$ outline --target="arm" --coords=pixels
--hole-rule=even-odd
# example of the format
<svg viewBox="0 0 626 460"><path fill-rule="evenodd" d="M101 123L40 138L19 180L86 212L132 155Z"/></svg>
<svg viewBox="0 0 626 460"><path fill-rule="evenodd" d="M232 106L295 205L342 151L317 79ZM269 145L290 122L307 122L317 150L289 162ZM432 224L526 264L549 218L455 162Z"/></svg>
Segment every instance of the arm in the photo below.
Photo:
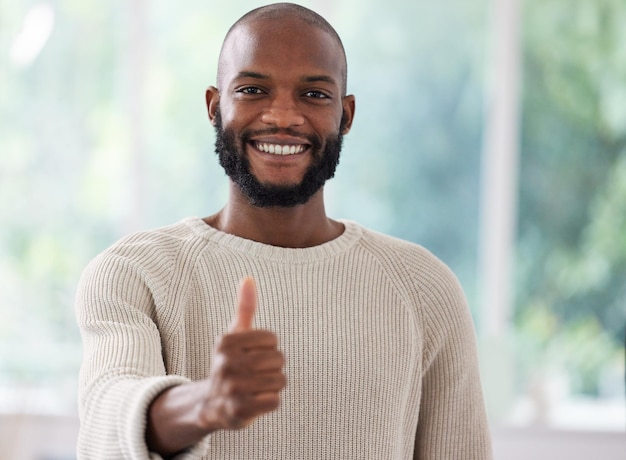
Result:
<svg viewBox="0 0 626 460"><path fill-rule="evenodd" d="M131 459L147 459L150 455L144 442L145 414L150 401L166 388L188 382L183 376L167 376L161 352L161 336L154 320L155 312L154 297L161 293L148 289L144 271L119 254L108 252L98 257L87 266L79 284L76 297L76 315L83 342L83 358L80 373L78 392L80 427L77 449L77 458L102 459L108 458Z"/></svg>
<svg viewBox="0 0 626 460"><path fill-rule="evenodd" d="M492 458L489 431L483 401L473 324L462 290L452 274L444 272L445 278L440 288L422 294L422 302L425 337L422 383L422 394L414 457L415 460L442 460L446 459L483 460Z"/></svg>
<svg viewBox="0 0 626 460"><path fill-rule="evenodd" d="M97 259L87 267L79 285L76 301L77 320L83 337L84 353L79 386L79 411L81 424L77 449L78 458L91 458L147 459L151 457L146 438L149 408L154 407L156 414L160 405L152 405L160 396L181 394L172 390L180 386L192 388L190 380L184 376L167 375L161 349L161 332L157 326L154 298L164 298L164 283L154 283L148 274L150 266L139 267L124 256L108 253ZM191 449L191 457L202 455L207 444L203 443ZM162 258L156 262L154 273L164 273ZM157 431L150 439L158 439L158 424L150 421Z"/></svg>

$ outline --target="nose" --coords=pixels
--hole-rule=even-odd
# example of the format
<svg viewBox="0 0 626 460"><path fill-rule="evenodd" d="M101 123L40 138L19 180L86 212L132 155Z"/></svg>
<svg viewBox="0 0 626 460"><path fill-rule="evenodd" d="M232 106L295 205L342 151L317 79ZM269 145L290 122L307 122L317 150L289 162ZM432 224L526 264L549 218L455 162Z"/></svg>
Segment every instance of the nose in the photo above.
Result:
<svg viewBox="0 0 626 460"><path fill-rule="evenodd" d="M277 95L272 98L269 106L263 113L261 117L261 122L280 128L285 128L303 125L305 120L304 116L298 107L297 102L292 95Z"/></svg>

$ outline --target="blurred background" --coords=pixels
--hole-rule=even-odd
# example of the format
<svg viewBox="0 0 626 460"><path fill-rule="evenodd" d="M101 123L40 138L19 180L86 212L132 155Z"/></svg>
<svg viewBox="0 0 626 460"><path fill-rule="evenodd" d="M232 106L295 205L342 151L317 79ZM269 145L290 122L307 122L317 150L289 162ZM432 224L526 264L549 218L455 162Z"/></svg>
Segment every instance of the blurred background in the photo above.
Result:
<svg viewBox="0 0 626 460"><path fill-rule="evenodd" d="M624 458L626 450L625 355L626 293L626 2L622 0L385 0L321 0L298 2L323 14L342 35L349 61L349 91L357 97L356 123L346 141L337 176L327 187L328 213L425 245L454 269L466 291L477 329L485 391L497 459ZM219 47L228 27L245 12L266 2L152 1L0 0L0 446L0 460L72 460L77 429L76 382L82 349L73 311L73 294L82 269L92 257L129 232L167 225L190 215L206 216L219 210L227 197L227 182L213 152L214 133L206 117L203 92L214 80Z"/></svg>

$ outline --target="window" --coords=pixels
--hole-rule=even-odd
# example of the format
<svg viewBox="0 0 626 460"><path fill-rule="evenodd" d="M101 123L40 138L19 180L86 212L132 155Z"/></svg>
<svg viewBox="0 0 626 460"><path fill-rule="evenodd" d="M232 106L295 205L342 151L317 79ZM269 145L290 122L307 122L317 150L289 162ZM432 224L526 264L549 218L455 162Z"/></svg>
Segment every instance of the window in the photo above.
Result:
<svg viewBox="0 0 626 460"><path fill-rule="evenodd" d="M626 52L626 4L608 0L575 3L556 0L499 1L385 2L343 0L331 3L320 0L303 3L324 14L342 35L349 59L349 91L357 96L356 124L346 139L337 176L327 187L327 207L332 216L357 220L366 226L423 244L451 266L465 288L478 330L486 397L494 425L545 426L556 429L623 431L626 424L624 393L624 330L626 319ZM72 308L75 285L83 268L94 255L128 232L169 224L188 215L207 215L218 210L227 197L227 183L213 153L213 131L207 120L202 93L214 80L217 53L228 25L259 2L211 5L195 0L176 7L170 2L58 2L19 0L0 4L0 155L0 279L0 414L31 413L75 416L76 379L82 350ZM504 276L503 284L493 285L487 267ZM481 161L491 147L492 156L491 173ZM499 23L518 28L496 28Z"/></svg>

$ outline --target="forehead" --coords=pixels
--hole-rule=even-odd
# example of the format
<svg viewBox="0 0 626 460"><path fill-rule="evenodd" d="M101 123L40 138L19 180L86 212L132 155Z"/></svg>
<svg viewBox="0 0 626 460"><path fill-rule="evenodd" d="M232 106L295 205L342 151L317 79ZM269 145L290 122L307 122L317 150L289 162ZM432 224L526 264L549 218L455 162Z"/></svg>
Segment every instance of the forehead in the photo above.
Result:
<svg viewBox="0 0 626 460"><path fill-rule="evenodd" d="M220 57L220 79L226 84L241 72L247 71L263 73L271 76L277 74L299 74L303 76L310 74L331 76L340 85L344 60L341 47L331 35L321 29L308 24L296 18L287 18L280 20L257 19L242 24L232 31L225 42Z"/></svg>

